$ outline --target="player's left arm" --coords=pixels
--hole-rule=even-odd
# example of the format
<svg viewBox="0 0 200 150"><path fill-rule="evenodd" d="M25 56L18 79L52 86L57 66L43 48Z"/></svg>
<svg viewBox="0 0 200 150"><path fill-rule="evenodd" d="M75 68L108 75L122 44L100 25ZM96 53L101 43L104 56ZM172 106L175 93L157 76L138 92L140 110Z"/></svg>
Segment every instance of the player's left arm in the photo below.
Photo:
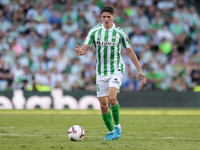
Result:
<svg viewBox="0 0 200 150"><path fill-rule="evenodd" d="M137 57L135 53L132 48L133 47L130 47L125 49L127 52L131 60L137 69L139 73L139 75L141 79L141 84L146 84L146 74L145 76L141 68Z"/></svg>
<svg viewBox="0 0 200 150"><path fill-rule="evenodd" d="M127 33L123 30L122 35L122 44L124 48L125 48L131 60L137 69L139 73L139 75L141 79L141 84L146 84L146 74L145 76L141 68L138 60L136 55L131 46Z"/></svg>

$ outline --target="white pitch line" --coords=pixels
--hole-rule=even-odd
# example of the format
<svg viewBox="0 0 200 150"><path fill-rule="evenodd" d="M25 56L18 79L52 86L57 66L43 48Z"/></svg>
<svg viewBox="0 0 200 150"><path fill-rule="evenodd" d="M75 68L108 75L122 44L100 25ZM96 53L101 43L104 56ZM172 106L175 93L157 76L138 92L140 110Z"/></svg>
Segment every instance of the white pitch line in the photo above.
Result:
<svg viewBox="0 0 200 150"><path fill-rule="evenodd" d="M168 137L123 137L126 138L150 138L163 139L184 139L182 140L187 139L200 139L198 138L182 138Z"/></svg>
<svg viewBox="0 0 200 150"><path fill-rule="evenodd" d="M125 138L133 138L131 139L138 138L149 138L164 139L178 139L182 140L189 139L200 139L198 138L183 138L169 137L136 137L132 136L134 137L122 137ZM5 136L5 135L8 136L52 136L52 135L38 135L24 134L14 133L16 134L12 133L0 133L0 135ZM69 136L66 135L53 135L54 136L67 137ZM87 136L87 135L84 137L105 137L103 136Z"/></svg>
<svg viewBox="0 0 200 150"><path fill-rule="evenodd" d="M16 128L14 127L0 127L0 129L5 129L12 128Z"/></svg>
<svg viewBox="0 0 200 150"><path fill-rule="evenodd" d="M8 136L41 136L43 135L38 135L24 134L20 134L6 133L0 133L0 135L5 136L5 135Z"/></svg>
<svg viewBox="0 0 200 150"><path fill-rule="evenodd" d="M146 137L122 137L125 138L148 138Z"/></svg>

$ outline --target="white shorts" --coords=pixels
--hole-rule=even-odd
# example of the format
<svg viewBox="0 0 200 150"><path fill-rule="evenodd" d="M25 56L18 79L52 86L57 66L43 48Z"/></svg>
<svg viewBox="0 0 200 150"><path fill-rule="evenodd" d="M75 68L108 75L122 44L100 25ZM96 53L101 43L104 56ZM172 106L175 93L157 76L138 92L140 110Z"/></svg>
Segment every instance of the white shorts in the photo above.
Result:
<svg viewBox="0 0 200 150"><path fill-rule="evenodd" d="M122 81L123 74L121 73L116 73L118 74L114 74L107 76L97 76L96 80L97 92L97 97L103 97L108 95L109 86L110 87L114 87L119 89L121 85Z"/></svg>

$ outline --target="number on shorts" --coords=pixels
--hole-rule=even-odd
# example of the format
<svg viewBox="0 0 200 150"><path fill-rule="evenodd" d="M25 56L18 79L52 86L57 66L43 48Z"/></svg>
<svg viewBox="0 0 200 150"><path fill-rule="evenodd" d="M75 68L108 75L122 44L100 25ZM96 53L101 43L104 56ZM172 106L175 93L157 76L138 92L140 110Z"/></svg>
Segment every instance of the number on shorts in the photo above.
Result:
<svg viewBox="0 0 200 150"><path fill-rule="evenodd" d="M99 84L97 84L97 92L99 92Z"/></svg>

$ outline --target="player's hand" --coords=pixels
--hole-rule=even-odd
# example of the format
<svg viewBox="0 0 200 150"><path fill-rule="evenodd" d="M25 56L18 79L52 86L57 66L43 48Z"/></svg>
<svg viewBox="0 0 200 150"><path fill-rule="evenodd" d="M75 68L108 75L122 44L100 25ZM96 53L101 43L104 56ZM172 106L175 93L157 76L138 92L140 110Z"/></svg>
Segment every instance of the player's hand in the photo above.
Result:
<svg viewBox="0 0 200 150"><path fill-rule="evenodd" d="M79 45L78 44L75 50L75 53L77 56L82 54L82 53L81 49Z"/></svg>
<svg viewBox="0 0 200 150"><path fill-rule="evenodd" d="M139 77L140 75L141 80L140 84L143 85L141 84L146 84L146 75L143 74L143 72L139 72Z"/></svg>

